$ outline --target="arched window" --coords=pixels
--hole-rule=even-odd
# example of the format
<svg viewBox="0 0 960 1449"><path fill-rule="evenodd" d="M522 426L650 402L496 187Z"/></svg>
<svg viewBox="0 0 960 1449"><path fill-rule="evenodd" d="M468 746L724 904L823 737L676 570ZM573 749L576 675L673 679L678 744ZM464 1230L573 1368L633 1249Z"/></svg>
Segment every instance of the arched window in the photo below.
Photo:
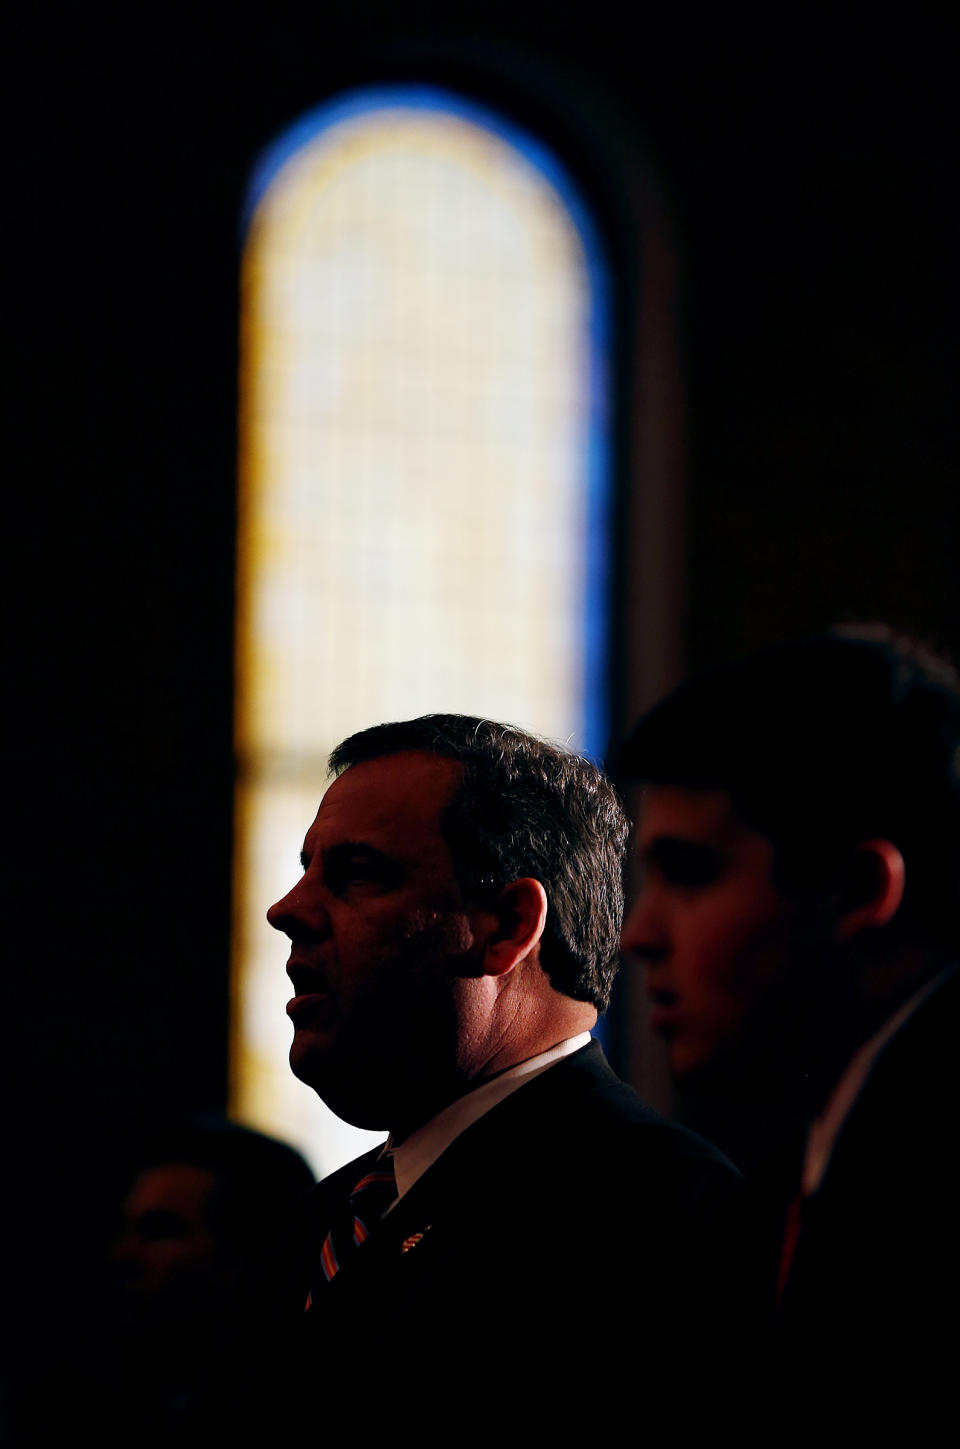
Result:
<svg viewBox="0 0 960 1449"><path fill-rule="evenodd" d="M540 143L457 96L407 88L357 92L306 116L265 153L252 176L243 264L237 722L238 767L234 929L233 1110L300 1143L323 1172L358 1151L365 1138L342 1127L288 1071L283 944L263 921L264 910L293 883L299 848L325 786L325 756L349 732L381 721L448 709L508 720L597 755L606 747L609 525L606 271L591 221L562 168Z"/></svg>

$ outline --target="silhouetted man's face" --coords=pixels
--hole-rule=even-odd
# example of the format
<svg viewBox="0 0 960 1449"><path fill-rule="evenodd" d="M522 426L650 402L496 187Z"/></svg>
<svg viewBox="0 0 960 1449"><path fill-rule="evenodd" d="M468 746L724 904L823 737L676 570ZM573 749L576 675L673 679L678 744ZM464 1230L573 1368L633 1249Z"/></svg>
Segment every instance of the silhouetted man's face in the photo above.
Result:
<svg viewBox="0 0 960 1449"><path fill-rule="evenodd" d="M661 785L646 790L635 836L641 874L640 892L625 924L622 939L624 954L645 965L653 1029L666 1040L670 1070L679 1082L695 1077L744 1045L777 1049L769 1035L770 1009L784 997L797 953L793 936L797 923L797 908L772 880L773 846L769 838L739 822L726 792Z"/></svg>
<svg viewBox="0 0 960 1449"><path fill-rule="evenodd" d="M441 827L441 816L461 781L462 767L453 761L421 751L407 751L354 765L337 778L326 793L304 843L302 879L267 913L271 925L289 935L292 945L287 970L297 993L287 1007L295 1029L290 1062L296 1075L313 1087L335 1112L358 1125L373 1128L393 1127L408 1101L444 1094L458 1073L458 1041L469 1029L471 977L478 975L479 948Z"/></svg>

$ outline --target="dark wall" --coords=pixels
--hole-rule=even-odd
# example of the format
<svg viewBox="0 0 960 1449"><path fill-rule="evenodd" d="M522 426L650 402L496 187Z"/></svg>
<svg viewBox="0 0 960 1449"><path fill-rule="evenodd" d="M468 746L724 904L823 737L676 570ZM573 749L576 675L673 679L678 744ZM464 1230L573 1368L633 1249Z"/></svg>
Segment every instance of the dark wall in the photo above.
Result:
<svg viewBox="0 0 960 1449"><path fill-rule="evenodd" d="M687 221L687 362L691 384L689 661L696 666L758 642L847 618L884 617L955 647L958 638L956 456L951 414L955 387L955 290L949 258L957 242L949 184L953 103L937 38L907 31L896 34L822 35L806 44L771 46L762 58L727 47L717 56L710 112L697 143L688 133L674 171Z"/></svg>
<svg viewBox="0 0 960 1449"><path fill-rule="evenodd" d="M937 34L816 30L808 9L788 40L741 24L706 30L696 13L636 14L628 30L608 3L558 13L502 4L444 22L444 7L271 5L244 22L234 6L34 6L14 18L11 305L12 417L8 428L12 675L8 783L15 855L8 973L14 1052L10 1160L18 1171L11 1242L59 1246L27 1261L24 1313L86 1235L109 1191L115 1141L159 1109L222 1104L225 1084L231 770L231 682L238 208L252 154L298 113L347 83L399 74L476 86L489 73L492 96L573 149L575 165L589 173L593 107L638 144L659 176L675 222L682 287L678 323L685 388L688 492L685 646L693 667L842 616L883 616L957 646L955 442L949 423L954 323L947 49Z"/></svg>

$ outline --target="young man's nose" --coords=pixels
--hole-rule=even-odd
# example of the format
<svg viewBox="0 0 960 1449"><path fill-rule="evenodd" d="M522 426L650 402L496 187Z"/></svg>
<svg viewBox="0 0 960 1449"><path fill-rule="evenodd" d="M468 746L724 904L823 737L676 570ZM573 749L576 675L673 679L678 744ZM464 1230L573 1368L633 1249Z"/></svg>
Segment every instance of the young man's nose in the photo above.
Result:
<svg viewBox="0 0 960 1449"><path fill-rule="evenodd" d="M667 942L664 927L650 893L645 891L636 902L626 917L621 936L621 950L628 958L646 963L652 963L662 959L667 953Z"/></svg>

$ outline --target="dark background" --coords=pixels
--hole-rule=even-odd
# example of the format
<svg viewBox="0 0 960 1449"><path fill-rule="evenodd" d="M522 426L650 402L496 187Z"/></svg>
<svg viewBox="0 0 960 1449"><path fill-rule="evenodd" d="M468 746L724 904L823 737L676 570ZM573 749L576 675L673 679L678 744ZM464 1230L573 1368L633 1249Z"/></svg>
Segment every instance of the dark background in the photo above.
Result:
<svg viewBox="0 0 960 1449"><path fill-rule="evenodd" d="M111 1193L119 1143L152 1113L225 1103L231 796L231 678L239 207L253 155L299 113L353 82L414 77L462 87L503 108L560 150L598 208L626 301L641 239L621 200L636 185L622 158L641 155L664 206L679 283L673 315L683 389L686 569L677 581L683 660L690 669L839 618L886 618L955 650L960 643L957 606L954 380L953 74L946 36L902 16L898 28L798 11L761 24L737 17L706 23L695 7L636 8L628 22L608 0L550 11L499 3L444 18L450 6L269 4L248 20L232 5L33 6L15 13L8 53L7 210L12 220L7 332L13 369L4 497L10 562L7 789L12 830L6 1008L13 1046L6 1138L16 1337L72 1281ZM631 367L628 324L622 321L618 358Z"/></svg>

